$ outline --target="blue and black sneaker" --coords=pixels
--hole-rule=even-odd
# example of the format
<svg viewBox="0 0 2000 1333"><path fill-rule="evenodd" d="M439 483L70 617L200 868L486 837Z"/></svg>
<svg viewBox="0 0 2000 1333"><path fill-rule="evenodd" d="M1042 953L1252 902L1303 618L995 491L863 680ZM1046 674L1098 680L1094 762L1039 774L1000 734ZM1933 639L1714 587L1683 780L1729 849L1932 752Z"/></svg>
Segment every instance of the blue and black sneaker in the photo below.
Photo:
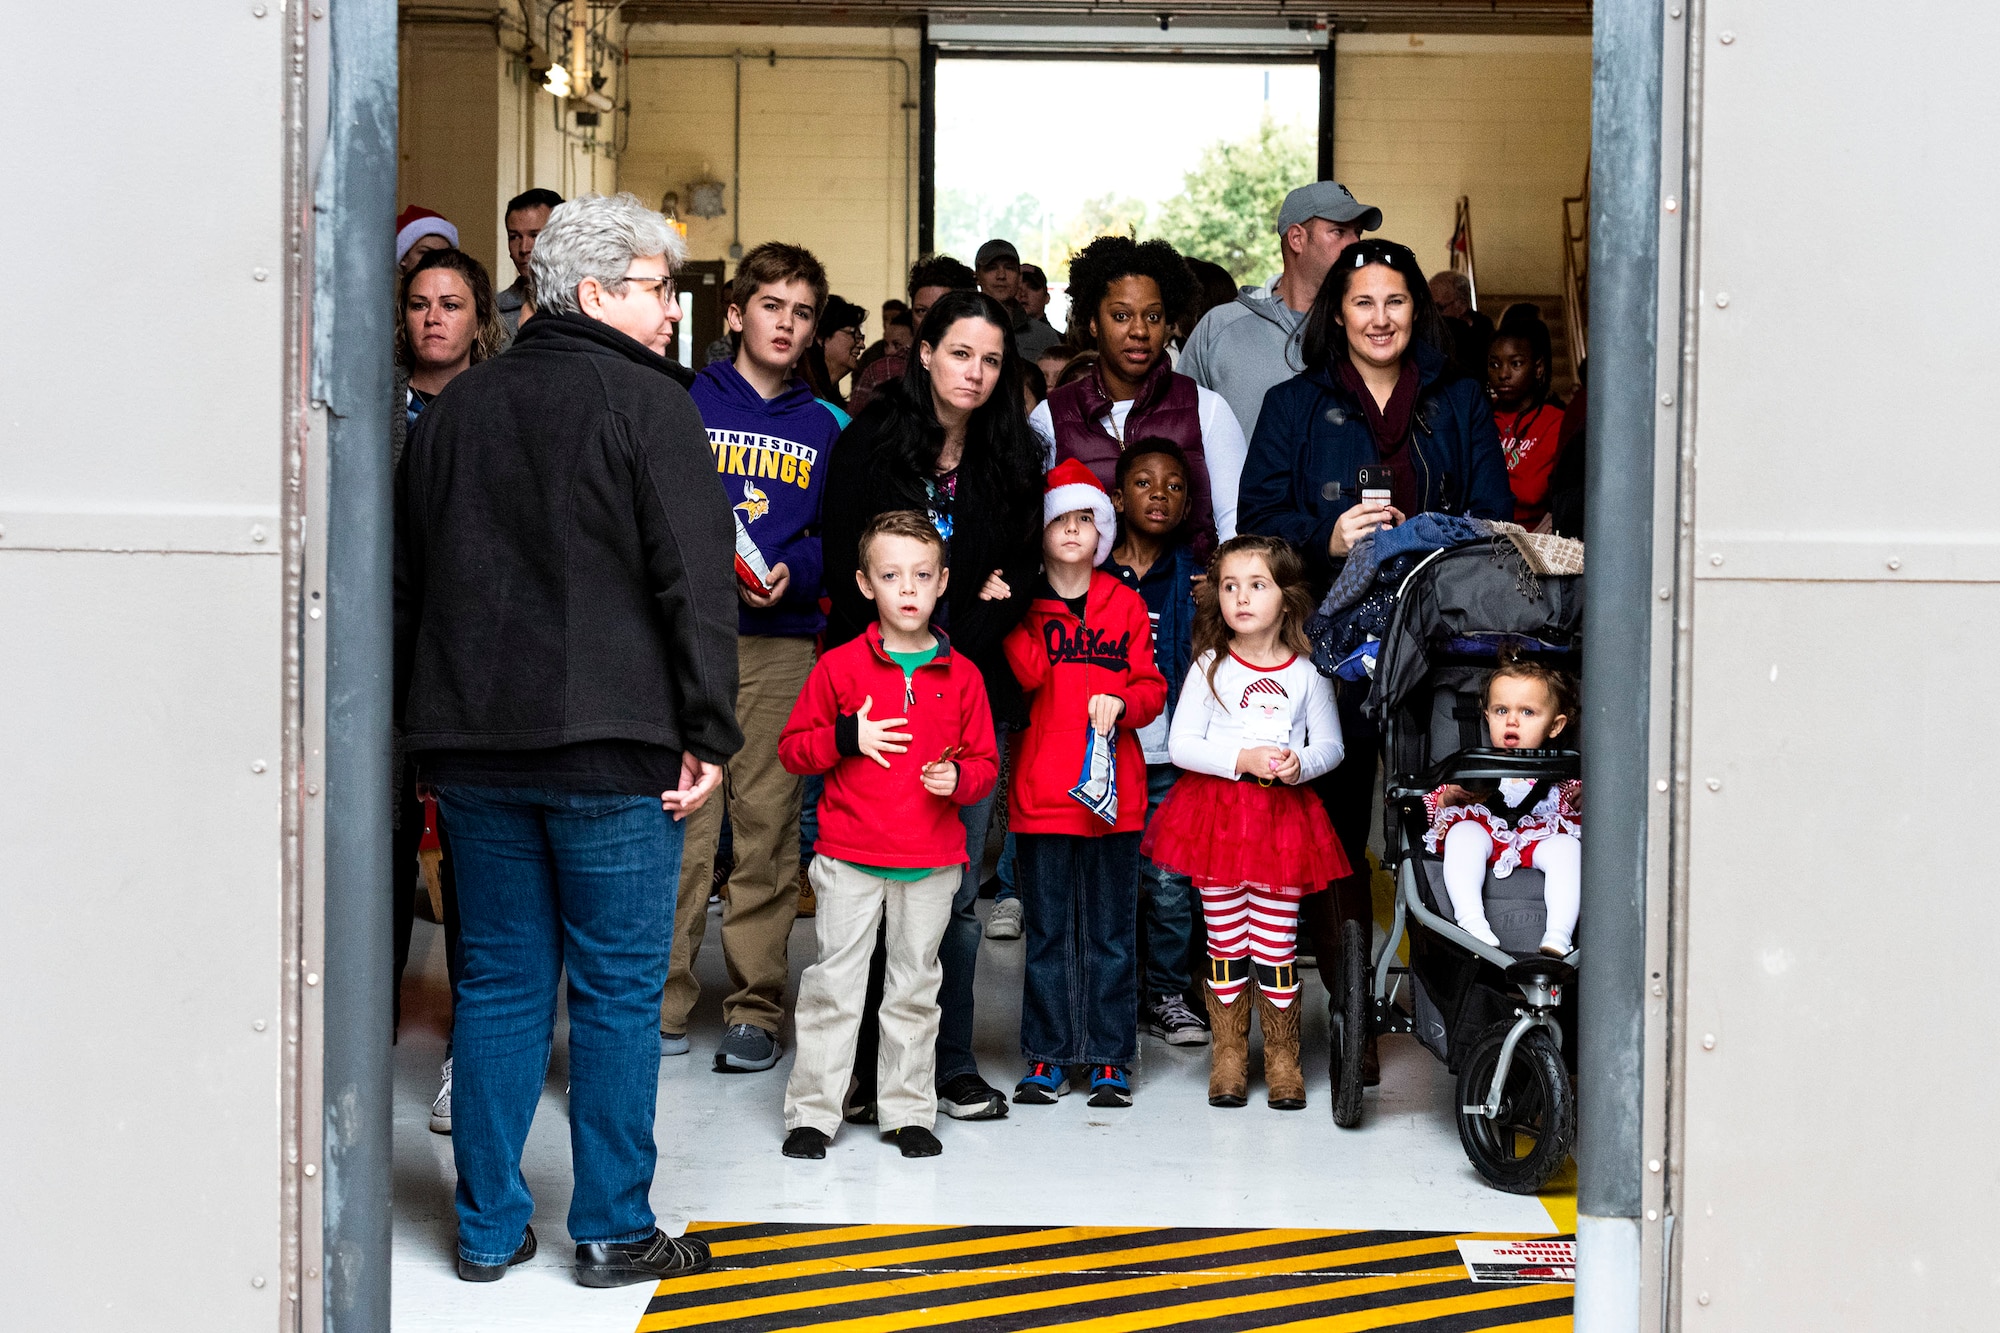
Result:
<svg viewBox="0 0 2000 1333"><path fill-rule="evenodd" d="M1018 1104L1052 1104L1070 1091L1064 1068L1060 1065L1034 1061L1029 1067L1028 1073L1018 1082L1012 1100Z"/></svg>
<svg viewBox="0 0 2000 1333"><path fill-rule="evenodd" d="M1092 1066L1091 1093L1088 1104L1093 1107L1128 1107L1132 1105L1132 1092L1124 1070L1114 1065Z"/></svg>

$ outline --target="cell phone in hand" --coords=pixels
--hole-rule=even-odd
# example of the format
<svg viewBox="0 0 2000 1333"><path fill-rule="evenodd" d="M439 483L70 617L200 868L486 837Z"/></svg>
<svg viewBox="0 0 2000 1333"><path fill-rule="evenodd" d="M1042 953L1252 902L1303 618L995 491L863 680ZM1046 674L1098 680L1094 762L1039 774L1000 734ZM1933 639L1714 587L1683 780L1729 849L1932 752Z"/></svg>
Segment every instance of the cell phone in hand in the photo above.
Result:
<svg viewBox="0 0 2000 1333"><path fill-rule="evenodd" d="M1357 472L1357 484L1363 505L1388 506L1391 502L1393 491L1392 481L1393 469L1386 465L1362 465Z"/></svg>

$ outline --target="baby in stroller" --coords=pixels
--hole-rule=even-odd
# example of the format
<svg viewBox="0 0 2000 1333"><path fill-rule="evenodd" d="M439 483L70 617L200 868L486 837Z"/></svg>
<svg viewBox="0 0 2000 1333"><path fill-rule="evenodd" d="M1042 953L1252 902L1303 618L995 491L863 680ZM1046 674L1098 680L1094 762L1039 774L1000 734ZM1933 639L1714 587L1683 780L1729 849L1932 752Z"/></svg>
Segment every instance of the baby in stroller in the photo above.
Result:
<svg viewBox="0 0 2000 1333"><path fill-rule="evenodd" d="M1427 851L1442 858L1444 882L1458 926L1488 945L1500 944L1484 913L1483 892L1489 865L1498 879L1523 866L1543 872L1546 921L1540 953L1560 959L1569 954L1579 913L1581 870L1581 782L1520 778L1472 787L1446 783L1425 795L1425 807L1431 824L1423 842ZM1505 652L1483 689L1482 712L1493 749L1542 749L1564 730L1576 712L1576 689L1569 676L1543 663Z"/></svg>

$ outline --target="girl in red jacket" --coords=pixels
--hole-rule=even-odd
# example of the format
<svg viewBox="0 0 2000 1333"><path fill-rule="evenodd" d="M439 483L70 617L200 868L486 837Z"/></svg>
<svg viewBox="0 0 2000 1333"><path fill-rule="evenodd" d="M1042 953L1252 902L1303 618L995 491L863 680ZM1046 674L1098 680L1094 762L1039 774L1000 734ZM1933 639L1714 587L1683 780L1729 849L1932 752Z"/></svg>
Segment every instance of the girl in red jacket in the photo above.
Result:
<svg viewBox="0 0 2000 1333"><path fill-rule="evenodd" d="M1149 615L1142 597L1099 569L1113 541L1115 522L1109 495L1086 466L1068 459L1049 472L1044 500L1044 580L1025 618L1004 640L1008 661L1032 705L1013 771L1008 823L1017 840L1017 874L1027 919L1021 1050L1030 1068L1015 1090L1015 1103L1047 1105L1068 1091L1066 1065L1090 1068L1092 1106L1120 1107L1132 1104L1127 1070L1137 1050L1136 928L1138 848L1148 805L1144 753L1134 733L1163 710L1167 685L1154 664ZM1104 791L1107 778L1115 784L1115 801Z"/></svg>
<svg viewBox="0 0 2000 1333"><path fill-rule="evenodd" d="M998 779L992 714L981 673L928 622L948 579L946 546L927 516L914 510L879 515L861 536L857 580L879 616L860 636L827 652L814 667L780 737L778 753L788 772L826 775L810 877L817 895L818 960L801 978L796 1015L797 1056L786 1090L784 1155L820 1159L843 1118L878 927L886 919L887 954L875 1086L878 1123L906 1157L937 1156L935 1068L941 943L968 854L959 810L985 799Z"/></svg>

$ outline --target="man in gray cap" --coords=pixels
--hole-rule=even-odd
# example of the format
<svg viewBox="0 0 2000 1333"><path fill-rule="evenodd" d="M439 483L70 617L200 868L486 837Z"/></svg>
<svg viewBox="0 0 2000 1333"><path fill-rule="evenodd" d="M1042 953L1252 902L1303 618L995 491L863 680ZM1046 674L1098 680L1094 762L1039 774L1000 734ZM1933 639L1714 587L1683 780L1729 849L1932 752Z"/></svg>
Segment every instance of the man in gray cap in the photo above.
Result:
<svg viewBox="0 0 2000 1333"><path fill-rule="evenodd" d="M1331 181L1320 181L1290 191L1277 218L1283 271L1263 287L1245 288L1235 301L1213 308L1196 326L1182 351L1176 370L1226 398L1247 440L1253 438L1266 391L1303 370L1300 342L1305 318L1326 274L1346 247L1383 224L1380 209L1360 204L1344 186Z"/></svg>
<svg viewBox="0 0 2000 1333"><path fill-rule="evenodd" d="M1031 364L1045 350L1059 341L1059 336L1045 320L1038 320L1029 315L1021 301L1021 262L1017 248L1008 240L993 238L981 245L976 253L975 266L980 291L1003 304L1011 317L1018 355Z"/></svg>

